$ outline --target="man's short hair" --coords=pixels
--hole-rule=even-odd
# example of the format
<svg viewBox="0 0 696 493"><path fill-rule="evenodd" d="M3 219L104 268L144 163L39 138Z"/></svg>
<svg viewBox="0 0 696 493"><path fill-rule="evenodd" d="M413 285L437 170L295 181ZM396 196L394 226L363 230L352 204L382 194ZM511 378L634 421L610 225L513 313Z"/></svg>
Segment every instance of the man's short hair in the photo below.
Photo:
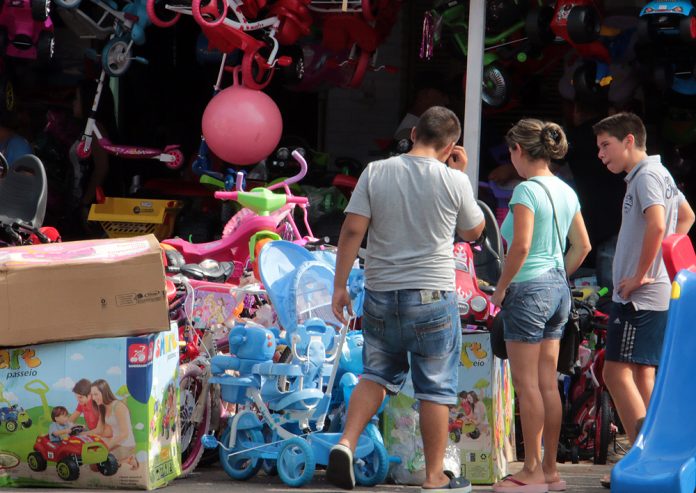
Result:
<svg viewBox="0 0 696 493"><path fill-rule="evenodd" d="M433 106L424 112L421 116L415 128L415 138L418 143L430 146L438 150L440 150L453 143L458 141L461 135L461 127L459 119L453 111L441 106Z"/></svg>
<svg viewBox="0 0 696 493"><path fill-rule="evenodd" d="M593 126L594 135L605 133L622 141L630 134L634 135L635 144L638 149L645 150L647 134L645 127L641 119L633 113L623 112L604 118Z"/></svg>

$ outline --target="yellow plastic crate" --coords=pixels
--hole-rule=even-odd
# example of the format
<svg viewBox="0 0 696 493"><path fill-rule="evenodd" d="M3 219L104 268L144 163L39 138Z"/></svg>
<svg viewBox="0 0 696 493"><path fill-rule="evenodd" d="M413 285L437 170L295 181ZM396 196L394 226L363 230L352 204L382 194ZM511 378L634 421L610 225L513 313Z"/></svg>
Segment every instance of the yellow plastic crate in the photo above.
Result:
<svg viewBox="0 0 696 493"><path fill-rule="evenodd" d="M116 238L137 236L152 233L160 240L166 239L172 235L175 223L176 216L183 206L183 202L175 200L162 200L107 197L104 203L91 205L88 220L99 222L109 237Z"/></svg>

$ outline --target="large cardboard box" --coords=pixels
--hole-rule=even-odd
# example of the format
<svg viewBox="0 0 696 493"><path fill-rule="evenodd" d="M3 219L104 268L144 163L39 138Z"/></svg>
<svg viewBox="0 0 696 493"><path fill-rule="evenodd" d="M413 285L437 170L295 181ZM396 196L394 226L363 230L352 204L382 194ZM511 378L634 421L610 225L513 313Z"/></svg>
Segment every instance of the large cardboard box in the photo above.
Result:
<svg viewBox="0 0 696 493"><path fill-rule="evenodd" d="M448 452L446 458L446 466L453 449L461 468L461 473L474 484L492 484L507 474L509 461L514 460L514 412L513 393L509 368L507 361L500 360L493 355L490 345L490 333L478 331L463 334L458 384L459 402L450 411ZM417 485L422 479L425 465L418 419L418 406L414 398L409 376L403 393L388 402L383 415L383 435L389 454L400 456L402 462L391 471L393 477L401 482Z"/></svg>
<svg viewBox="0 0 696 493"><path fill-rule="evenodd" d="M0 350L0 486L52 486L82 488L125 488L150 489L162 486L180 474L178 402L178 331L174 325L170 331L136 337L108 338L27 346ZM78 410L78 399L74 389L86 385L92 397ZM64 425L65 435L50 436L57 424ZM104 404L105 419L100 419L100 409L93 404Z"/></svg>
<svg viewBox="0 0 696 493"><path fill-rule="evenodd" d="M169 326L164 271L160 247L154 235L131 238L69 242L0 249L0 346L15 346L65 340L132 335L168 330Z"/></svg>

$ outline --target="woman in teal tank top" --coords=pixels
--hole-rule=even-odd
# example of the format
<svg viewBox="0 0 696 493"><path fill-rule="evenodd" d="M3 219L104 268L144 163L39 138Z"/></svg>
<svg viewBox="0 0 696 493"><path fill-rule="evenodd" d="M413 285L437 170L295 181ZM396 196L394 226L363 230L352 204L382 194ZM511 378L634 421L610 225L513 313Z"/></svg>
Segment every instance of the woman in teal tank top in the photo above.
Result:
<svg viewBox="0 0 696 493"><path fill-rule="evenodd" d="M565 276L578 268L590 250L589 240L575 191L553 175L549 168L551 159L563 159L569 146L564 133L558 124L533 119L522 119L505 135L512 162L519 175L527 180L515 187L510 203L510 210L501 229L509 246L505 264L492 301L502 308L501 314L504 325L504 333L514 386L518 393L525 452L524 469L494 485L494 491L499 493L565 491L565 483L558 474L556 460L562 413L556 370L560 341L570 309L571 296ZM566 238L570 245L564 256ZM543 436L544 457L540 454ZM554 220L554 209L558 225Z"/></svg>

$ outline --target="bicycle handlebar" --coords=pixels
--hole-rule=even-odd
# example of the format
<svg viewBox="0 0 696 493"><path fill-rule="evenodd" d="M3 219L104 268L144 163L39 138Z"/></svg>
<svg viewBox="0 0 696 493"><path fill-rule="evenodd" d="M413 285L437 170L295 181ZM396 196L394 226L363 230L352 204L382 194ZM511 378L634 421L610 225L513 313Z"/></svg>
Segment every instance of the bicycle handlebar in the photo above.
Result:
<svg viewBox="0 0 696 493"><path fill-rule="evenodd" d="M238 200L239 192L218 191L214 193L215 198L223 200ZM308 204L308 198L300 196L290 196L286 195L285 203L292 203L301 205ZM262 194L264 189L262 191L258 191L240 192L246 195L251 196L259 194Z"/></svg>
<svg viewBox="0 0 696 493"><path fill-rule="evenodd" d="M282 181L267 188L270 190L274 190L281 187L299 182L306 175L308 168L307 162L302 155L298 150L294 150L291 154L296 161L300 164L300 169L299 173L292 177Z"/></svg>

